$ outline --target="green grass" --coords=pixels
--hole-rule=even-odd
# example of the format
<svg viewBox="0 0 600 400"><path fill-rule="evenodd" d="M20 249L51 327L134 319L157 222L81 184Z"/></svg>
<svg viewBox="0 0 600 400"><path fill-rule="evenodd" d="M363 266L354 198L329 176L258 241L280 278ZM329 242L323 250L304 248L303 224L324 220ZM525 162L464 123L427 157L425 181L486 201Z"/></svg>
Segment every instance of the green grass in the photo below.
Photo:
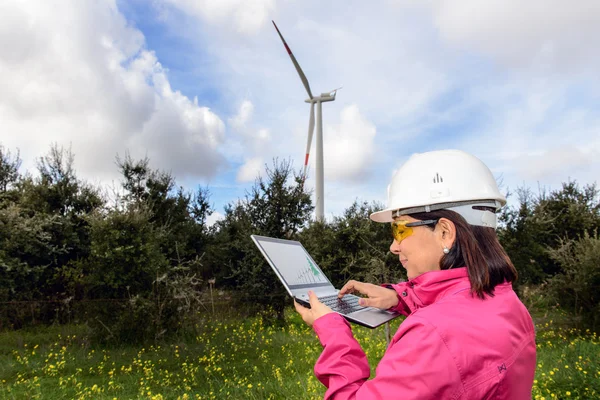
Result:
<svg viewBox="0 0 600 400"><path fill-rule="evenodd" d="M289 325L285 328L265 327L260 318L214 322L198 327L201 332L195 339L174 343L145 347L106 348L90 346L85 326L68 326L0 333L0 399L44 398L49 399L91 398L98 399L176 399L181 398L222 399L293 399L322 398L325 390L313 375L313 366L321 351L321 347L311 329L304 325L296 313L289 311ZM598 338L593 334L567 328L548 318L540 318L538 329L538 366L534 388L534 399L576 398L587 399L600 397L600 348ZM369 330L355 326L354 332L369 357L373 371L385 349L384 329ZM396 320L392 325L392 333L401 321Z"/></svg>
<svg viewBox="0 0 600 400"><path fill-rule="evenodd" d="M564 322L569 320L564 314L555 312L544 318L535 318L538 322L536 326L537 358L538 362L533 392L533 399L600 399L600 342L596 333L572 328Z"/></svg>

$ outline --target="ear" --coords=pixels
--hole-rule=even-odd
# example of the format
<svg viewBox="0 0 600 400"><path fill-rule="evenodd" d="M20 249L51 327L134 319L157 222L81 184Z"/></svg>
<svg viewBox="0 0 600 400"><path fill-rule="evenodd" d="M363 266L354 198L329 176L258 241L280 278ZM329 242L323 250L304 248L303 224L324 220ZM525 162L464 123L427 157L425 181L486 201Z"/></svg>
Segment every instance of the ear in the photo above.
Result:
<svg viewBox="0 0 600 400"><path fill-rule="evenodd" d="M436 231L438 231L439 238L441 242L442 246L444 246L450 249L453 245L456 239L456 228L454 223L448 219L442 217L438 222L436 226Z"/></svg>

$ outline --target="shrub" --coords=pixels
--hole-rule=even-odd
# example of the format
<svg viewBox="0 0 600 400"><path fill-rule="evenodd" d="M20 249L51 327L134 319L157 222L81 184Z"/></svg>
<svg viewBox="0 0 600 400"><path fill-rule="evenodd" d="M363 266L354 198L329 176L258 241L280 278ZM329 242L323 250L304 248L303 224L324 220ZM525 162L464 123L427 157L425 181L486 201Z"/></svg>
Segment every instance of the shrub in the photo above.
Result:
<svg viewBox="0 0 600 400"><path fill-rule="evenodd" d="M201 316L209 311L207 307L202 301L200 289L201 280L189 272L189 266L178 266L159 276L152 282L152 291L147 293L131 295L127 301L105 302L102 307L91 313L88 321L94 341L100 342L131 343L140 343L155 342L181 334L193 332Z"/></svg>
<svg viewBox="0 0 600 400"><path fill-rule="evenodd" d="M563 308L569 312L576 318L576 322L581 325L597 331L600 325L600 239L596 231L593 236L586 233L577 240L563 240L558 248L549 250L549 256L560 265L561 271L548 282L549 296Z"/></svg>

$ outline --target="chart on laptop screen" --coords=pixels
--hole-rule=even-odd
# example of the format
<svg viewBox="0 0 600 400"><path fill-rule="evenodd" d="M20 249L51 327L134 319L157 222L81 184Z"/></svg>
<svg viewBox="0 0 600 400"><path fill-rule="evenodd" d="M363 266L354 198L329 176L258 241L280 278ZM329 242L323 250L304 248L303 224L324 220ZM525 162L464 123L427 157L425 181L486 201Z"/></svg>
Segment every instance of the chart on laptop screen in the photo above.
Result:
<svg viewBox="0 0 600 400"><path fill-rule="evenodd" d="M293 244L269 242L270 241L262 241L261 244L271 260L286 282L289 286L298 285L315 284L328 283L327 279L309 257L301 246Z"/></svg>

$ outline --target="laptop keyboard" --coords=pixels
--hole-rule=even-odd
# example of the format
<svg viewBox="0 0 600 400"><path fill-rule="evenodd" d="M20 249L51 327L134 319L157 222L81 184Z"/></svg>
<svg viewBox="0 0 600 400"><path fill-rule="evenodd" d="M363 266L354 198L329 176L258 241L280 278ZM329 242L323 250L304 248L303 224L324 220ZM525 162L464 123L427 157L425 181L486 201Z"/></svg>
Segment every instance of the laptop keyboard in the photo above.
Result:
<svg viewBox="0 0 600 400"><path fill-rule="evenodd" d="M334 295L319 297L319 301L328 306L334 311L338 312L342 314L347 314L367 308L358 304L360 297L353 295L347 295L340 299L337 295Z"/></svg>

